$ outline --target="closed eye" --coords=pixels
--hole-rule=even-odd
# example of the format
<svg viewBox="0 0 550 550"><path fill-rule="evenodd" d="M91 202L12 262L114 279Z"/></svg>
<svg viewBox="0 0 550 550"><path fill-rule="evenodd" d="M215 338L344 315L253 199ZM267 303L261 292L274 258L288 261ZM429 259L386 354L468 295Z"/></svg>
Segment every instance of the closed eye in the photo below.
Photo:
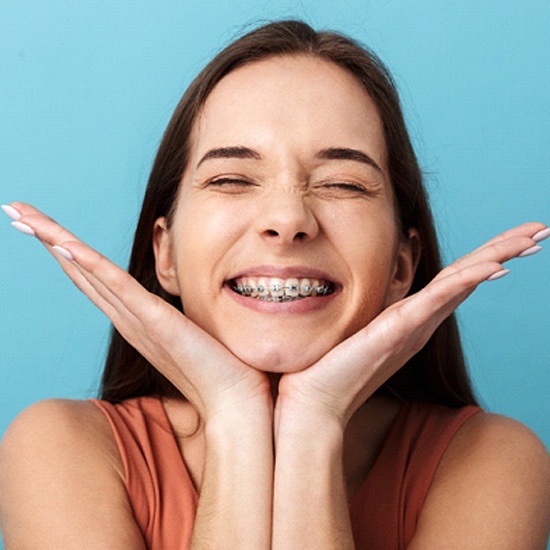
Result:
<svg viewBox="0 0 550 550"><path fill-rule="evenodd" d="M236 178L222 177L220 178L215 178L209 181L207 185L216 186L232 185L241 186L254 186L254 183L244 179Z"/></svg>
<svg viewBox="0 0 550 550"><path fill-rule="evenodd" d="M327 184L327 186L331 187L335 187L341 189L353 191L363 192L367 192L367 190L363 187L357 184L349 183L334 183L332 184Z"/></svg>
<svg viewBox="0 0 550 550"><path fill-rule="evenodd" d="M316 191L331 196L341 197L364 196L372 196L376 194L375 191L361 184L352 182L328 182L315 186Z"/></svg>
<svg viewBox="0 0 550 550"><path fill-rule="evenodd" d="M211 179L205 183L205 187L224 194L237 195L248 193L258 186L257 184L247 179L236 177L223 176Z"/></svg>

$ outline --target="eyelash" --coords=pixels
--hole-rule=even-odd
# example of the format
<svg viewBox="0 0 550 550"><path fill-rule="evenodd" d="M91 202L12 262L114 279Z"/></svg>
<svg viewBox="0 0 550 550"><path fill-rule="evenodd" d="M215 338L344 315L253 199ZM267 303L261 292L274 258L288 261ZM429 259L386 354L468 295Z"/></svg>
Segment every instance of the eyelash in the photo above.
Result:
<svg viewBox="0 0 550 550"><path fill-rule="evenodd" d="M328 183L320 184L317 188L324 189L322 188L329 189L340 190L363 195L370 196L374 193L362 185L357 183L347 182L334 182L332 183Z"/></svg>
<svg viewBox="0 0 550 550"><path fill-rule="evenodd" d="M339 182L335 183L330 183L325 185L329 187L334 187L342 189L363 192L367 192L367 190L362 186L358 184L351 183L345 182Z"/></svg>
<svg viewBox="0 0 550 550"><path fill-rule="evenodd" d="M209 181L207 185L218 186L222 186L228 184L238 185L243 186L251 186L256 185L251 182L247 180L238 178L220 177Z"/></svg>

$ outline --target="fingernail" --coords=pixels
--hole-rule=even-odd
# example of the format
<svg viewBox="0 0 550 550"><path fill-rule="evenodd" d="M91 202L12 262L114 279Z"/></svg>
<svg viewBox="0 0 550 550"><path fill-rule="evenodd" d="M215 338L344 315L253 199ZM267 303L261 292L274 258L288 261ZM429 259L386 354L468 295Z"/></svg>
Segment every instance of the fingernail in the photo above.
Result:
<svg viewBox="0 0 550 550"><path fill-rule="evenodd" d="M549 237L550 237L550 228L546 228L536 233L532 238L535 242L540 242L544 240Z"/></svg>
<svg viewBox="0 0 550 550"><path fill-rule="evenodd" d="M36 235L34 230L29 226L21 222L17 221L13 221L11 224L14 228L25 234L30 236L34 236Z"/></svg>
<svg viewBox="0 0 550 550"><path fill-rule="evenodd" d="M520 257L527 257L535 254L542 250L542 246L536 245L533 246L525 250L517 256Z"/></svg>
<svg viewBox="0 0 550 550"><path fill-rule="evenodd" d="M74 261L74 258L72 254L66 249L60 246L56 245L51 248L54 250L61 256L67 260L70 261Z"/></svg>
<svg viewBox="0 0 550 550"><path fill-rule="evenodd" d="M510 271L509 269L501 269L503 270L497 272L490 276L485 280L489 281L492 281L500 279L507 275Z"/></svg>
<svg viewBox="0 0 550 550"><path fill-rule="evenodd" d="M13 220L16 221L20 219L21 215L16 209L8 205L1 205L2 210L6 213L5 214Z"/></svg>

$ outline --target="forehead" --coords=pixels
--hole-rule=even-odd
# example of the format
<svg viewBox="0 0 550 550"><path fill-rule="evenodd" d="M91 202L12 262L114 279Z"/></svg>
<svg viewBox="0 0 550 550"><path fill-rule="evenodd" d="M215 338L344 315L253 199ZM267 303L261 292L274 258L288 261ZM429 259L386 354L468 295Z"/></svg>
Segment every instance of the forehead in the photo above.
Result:
<svg viewBox="0 0 550 550"><path fill-rule="evenodd" d="M280 56L248 64L228 74L218 83L205 101L193 128L192 147L196 154L211 146L227 146L242 142L247 145L273 147L274 142L285 142L288 146L321 148L334 145L354 147L368 147L373 154L383 155L385 148L381 120L374 102L354 75L334 63L314 57L302 56Z"/></svg>

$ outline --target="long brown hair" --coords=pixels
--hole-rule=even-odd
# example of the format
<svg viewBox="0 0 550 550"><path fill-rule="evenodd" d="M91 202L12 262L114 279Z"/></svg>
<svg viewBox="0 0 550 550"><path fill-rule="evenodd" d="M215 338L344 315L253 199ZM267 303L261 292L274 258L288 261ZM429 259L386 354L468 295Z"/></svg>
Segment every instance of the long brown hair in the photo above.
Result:
<svg viewBox="0 0 550 550"><path fill-rule="evenodd" d="M397 92L392 77L376 55L349 38L333 32L317 32L301 21L281 21L265 25L243 36L221 51L203 70L192 83L180 101L165 132L152 169L135 235L129 271L146 289L182 310L180 299L166 293L157 281L152 243L154 221L161 216L170 217L188 160L192 127L205 100L216 84L231 71L248 63L275 56L309 55L335 63L355 76L376 104L384 126L389 172L396 199L398 220L404 235L413 227L420 232L422 251L411 294L423 288L441 270L441 260L432 216L418 163L407 132ZM456 321L453 315L441 325L423 349L417 354L378 391L397 395L405 400L424 400L456 407L476 402L466 369ZM101 387L101 398L114 402L143 395L180 395L175 387L113 329Z"/></svg>

